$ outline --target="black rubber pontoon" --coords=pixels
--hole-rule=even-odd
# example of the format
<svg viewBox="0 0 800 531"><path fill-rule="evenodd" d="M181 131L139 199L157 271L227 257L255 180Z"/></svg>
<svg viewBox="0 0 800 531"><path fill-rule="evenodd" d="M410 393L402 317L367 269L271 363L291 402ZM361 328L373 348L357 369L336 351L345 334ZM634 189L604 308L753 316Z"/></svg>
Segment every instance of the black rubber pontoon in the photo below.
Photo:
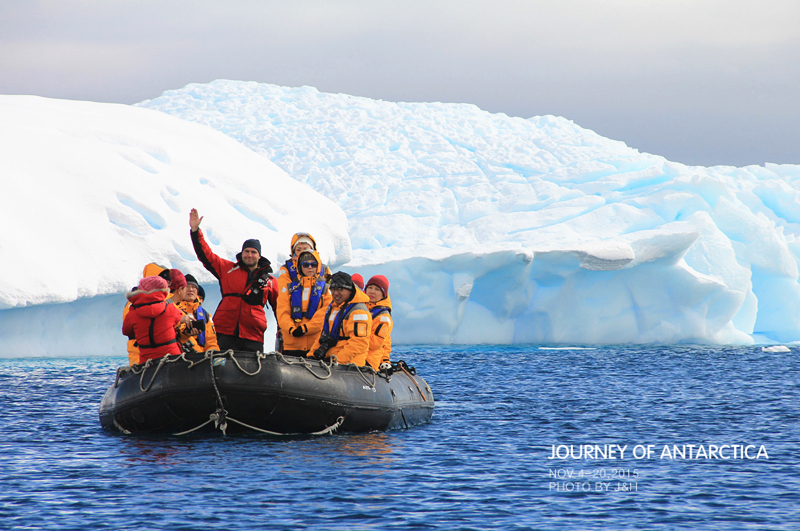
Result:
<svg viewBox="0 0 800 531"><path fill-rule="evenodd" d="M102 428L125 433L163 433L180 434L220 430L224 433L252 431L276 435L330 433L334 431L361 432L406 428L431 421L434 407L432 391L425 381L403 362L395 363L393 375L377 373L370 368L282 356L282 354L226 351L194 356L168 356L139 366L118 368L116 381L106 392L100 405L99 415Z"/></svg>

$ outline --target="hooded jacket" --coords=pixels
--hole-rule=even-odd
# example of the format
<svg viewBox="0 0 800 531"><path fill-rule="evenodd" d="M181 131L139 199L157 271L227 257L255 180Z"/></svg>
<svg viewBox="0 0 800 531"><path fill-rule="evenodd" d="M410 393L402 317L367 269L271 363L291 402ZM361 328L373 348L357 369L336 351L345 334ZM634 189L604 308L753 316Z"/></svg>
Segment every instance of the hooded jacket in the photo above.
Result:
<svg viewBox="0 0 800 531"><path fill-rule="evenodd" d="M374 370L378 371L380 364L384 362L390 363L391 343L391 334L393 327L393 321L391 317L391 311L392 307L390 298L387 294L386 298L375 303L367 303L367 307L372 316L372 323L367 362Z"/></svg>
<svg viewBox="0 0 800 531"><path fill-rule="evenodd" d="M339 364L354 363L359 366L364 366L369 348L369 341L372 325L372 317L365 304L370 301L368 296L356 287L355 292L351 300L338 305L332 302L326 313L326 317L328 324L329 335L338 339L338 343L327 351L326 358L336 356ZM345 312L346 316L336 331L335 323L340 312ZM313 357L313 353L319 346L319 337L309 351L308 357Z"/></svg>
<svg viewBox="0 0 800 531"><path fill-rule="evenodd" d="M290 247L289 260L282 264L278 274L278 284L277 288L279 293L282 291L283 287L292 282L296 268L294 253L293 249L296 243L299 238L299 234L294 234L291 241ZM300 233L312 240L314 248L313 252L317 253L318 262L321 263L319 259L319 255L316 250L317 246L316 241L309 233ZM323 268L319 275L323 276L332 274L328 266L323 264Z"/></svg>
<svg viewBox="0 0 800 531"><path fill-rule="evenodd" d="M182 314L175 305L166 303L167 289L157 289L150 291L132 290L125 295L132 304L123 322L122 333L130 338L135 340L138 345L140 356L139 362L143 363L149 359L157 359L169 354L180 355L182 351L177 339L175 326L180 322Z"/></svg>
<svg viewBox="0 0 800 531"><path fill-rule="evenodd" d="M205 240L201 228L195 232L191 232L192 243L197 256L205 268L218 279L222 294L222 299L214 315L214 320L217 333L236 336L245 339L263 343L267 324L264 306L268 303L275 309L277 294L276 280L269 273L271 272L270 261L261 256L255 270L251 272L241 261L241 252L236 255L236 262L224 259L213 253Z"/></svg>
<svg viewBox="0 0 800 531"><path fill-rule="evenodd" d="M281 278L289 278L289 282L283 282L278 294L277 307L277 320L282 333L285 350L300 350L309 351L322 331L326 310L331 303L332 297L326 283L318 298L318 305L312 312L309 306L313 298L312 294L315 287L319 289L320 284L326 281L320 277L323 265L316 251L303 251L313 255L318 264L314 277L305 277L298 273L296 281L292 281L288 274ZM292 316L292 299L294 295L301 300L302 317L297 319ZM293 333L299 326L306 333L299 337L295 337ZM292 263L296 271L301 271L296 258ZM313 313L312 317L308 317L309 313Z"/></svg>
<svg viewBox="0 0 800 531"><path fill-rule="evenodd" d="M138 344L135 339L129 339L127 342L127 348L129 360L129 364L132 366L140 363L140 352L138 346ZM142 278L149 276L157 276L162 272L168 269L155 263L150 263L143 267L143 271ZM123 312L123 322L130 309L131 303L129 300L125 306Z"/></svg>

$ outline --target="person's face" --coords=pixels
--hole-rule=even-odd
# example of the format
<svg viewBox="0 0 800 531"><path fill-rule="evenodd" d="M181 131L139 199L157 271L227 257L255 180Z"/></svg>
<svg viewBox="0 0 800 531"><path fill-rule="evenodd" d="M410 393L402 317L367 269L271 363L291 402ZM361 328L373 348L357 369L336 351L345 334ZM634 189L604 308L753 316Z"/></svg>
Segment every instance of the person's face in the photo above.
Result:
<svg viewBox="0 0 800 531"><path fill-rule="evenodd" d="M174 303L178 303L183 301L186 300L186 294L187 290L185 286L173 292L172 297Z"/></svg>
<svg viewBox="0 0 800 531"><path fill-rule="evenodd" d="M306 260L300 263L302 275L306 277L314 276L316 274L318 263L314 260Z"/></svg>
<svg viewBox="0 0 800 531"><path fill-rule="evenodd" d="M352 291L348 289L338 287L336 288L332 288L331 291L333 301L337 304L340 304L348 300L352 293Z"/></svg>
<svg viewBox="0 0 800 531"><path fill-rule="evenodd" d="M197 299L197 295L198 291L196 285L190 284L186 286L185 300L193 302Z"/></svg>
<svg viewBox="0 0 800 531"><path fill-rule="evenodd" d="M296 258L304 251L308 251L313 250L312 246L309 244L305 242L300 242L295 245L294 250L294 258Z"/></svg>
<svg viewBox="0 0 800 531"><path fill-rule="evenodd" d="M254 268L258 263L260 255L256 249L250 248L245 248L242 252L242 262L249 268Z"/></svg>
<svg viewBox="0 0 800 531"><path fill-rule="evenodd" d="M371 303L375 303L383 299L383 293L380 288L374 285L370 285L366 287L365 292L369 298Z"/></svg>

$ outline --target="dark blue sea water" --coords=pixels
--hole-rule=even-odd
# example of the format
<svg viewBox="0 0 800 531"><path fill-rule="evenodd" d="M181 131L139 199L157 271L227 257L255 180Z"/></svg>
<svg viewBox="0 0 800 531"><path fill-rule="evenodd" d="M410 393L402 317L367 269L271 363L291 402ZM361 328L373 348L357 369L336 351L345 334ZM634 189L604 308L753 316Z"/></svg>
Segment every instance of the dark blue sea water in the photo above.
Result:
<svg viewBox="0 0 800 531"><path fill-rule="evenodd" d="M542 350L535 347L417 347L396 349L393 358L408 360L429 383L438 399L432 423L407 430L380 433L279 439L256 436L220 437L131 437L103 432L96 417L99 402L122 358L0 360L0 529L600 529L800 529L800 388L799 353L762 353L760 348L656 347L613 347L590 350ZM664 445L704 445L753 445L748 454L753 457L762 446L768 457L722 459L661 458ZM628 445L623 459L550 459L553 449L608 444ZM638 445L641 458L631 455Z"/></svg>

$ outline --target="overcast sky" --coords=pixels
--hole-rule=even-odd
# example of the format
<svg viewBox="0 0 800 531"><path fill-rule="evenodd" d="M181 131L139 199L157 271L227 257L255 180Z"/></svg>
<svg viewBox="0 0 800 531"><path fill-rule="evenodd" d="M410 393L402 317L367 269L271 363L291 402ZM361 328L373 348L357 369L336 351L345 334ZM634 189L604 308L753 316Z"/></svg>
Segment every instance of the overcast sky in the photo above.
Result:
<svg viewBox="0 0 800 531"><path fill-rule="evenodd" d="M138 0L0 0L0 92L105 102L133 103L159 96L163 91L222 78L294 86L309 85L325 92L344 93L391 101L470 102L488 111L523 117L553 113L643 151L692 165L800 163L800 0L281 0Z"/></svg>

